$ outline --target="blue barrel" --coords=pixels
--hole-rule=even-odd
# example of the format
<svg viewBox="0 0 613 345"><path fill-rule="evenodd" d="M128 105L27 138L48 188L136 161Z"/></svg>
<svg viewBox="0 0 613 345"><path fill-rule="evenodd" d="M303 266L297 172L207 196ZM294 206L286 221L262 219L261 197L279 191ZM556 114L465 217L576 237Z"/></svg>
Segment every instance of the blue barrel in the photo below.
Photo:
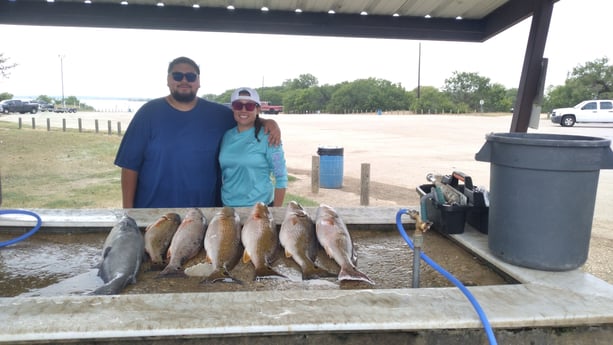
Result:
<svg viewBox="0 0 613 345"><path fill-rule="evenodd" d="M319 175L320 179L320 187L324 188L337 189L342 187L343 177L343 153L344 149L341 147L319 147L317 152L320 157L320 171Z"/></svg>

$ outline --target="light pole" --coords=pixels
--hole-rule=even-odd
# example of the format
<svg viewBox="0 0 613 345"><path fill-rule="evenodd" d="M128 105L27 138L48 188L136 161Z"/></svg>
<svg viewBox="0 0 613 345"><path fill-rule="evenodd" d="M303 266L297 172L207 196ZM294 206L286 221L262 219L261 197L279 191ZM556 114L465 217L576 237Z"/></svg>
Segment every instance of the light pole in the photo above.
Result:
<svg viewBox="0 0 613 345"><path fill-rule="evenodd" d="M57 56L60 58L61 76L61 82L62 100L62 107L65 108L64 93L64 87L63 68L63 60L65 56L66 55L61 54Z"/></svg>

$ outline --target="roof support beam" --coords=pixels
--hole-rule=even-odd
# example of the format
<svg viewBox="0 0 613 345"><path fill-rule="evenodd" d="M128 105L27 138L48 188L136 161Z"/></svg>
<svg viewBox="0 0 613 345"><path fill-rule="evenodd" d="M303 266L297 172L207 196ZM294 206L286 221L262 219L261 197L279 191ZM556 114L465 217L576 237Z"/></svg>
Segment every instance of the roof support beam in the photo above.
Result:
<svg viewBox="0 0 613 345"><path fill-rule="evenodd" d="M534 102L540 91L539 88L541 76L545 72L542 67L544 50L553 9L554 0L535 0L534 3L535 8L528 40L520 82L510 130L512 132L527 132Z"/></svg>

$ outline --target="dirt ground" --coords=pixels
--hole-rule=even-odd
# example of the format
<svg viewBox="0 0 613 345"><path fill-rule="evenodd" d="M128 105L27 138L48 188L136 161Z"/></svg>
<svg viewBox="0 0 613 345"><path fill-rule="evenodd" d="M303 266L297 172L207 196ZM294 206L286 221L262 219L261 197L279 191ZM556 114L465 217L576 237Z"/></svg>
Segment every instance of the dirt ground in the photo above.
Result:
<svg viewBox="0 0 613 345"><path fill-rule="evenodd" d="M511 117L508 113L499 116L421 115L404 116L396 115L281 115L276 116L266 115L278 122L282 130L283 144L289 173L299 179L290 184L288 192L335 206L360 206L360 181L362 164L370 164L369 206L394 206L418 209L419 201L416 187L427 182L425 176L431 172L447 174L457 170L471 176L475 185L484 187L489 190L489 163L475 161L475 155L485 143L486 134L494 132L509 132ZM609 212L613 204L613 170L601 170L598 187L588 260L581 269L613 285L613 264L611 257L613 246L613 212ZM343 147L344 172L342 189L321 189L315 194L311 189L311 173L312 157L317 155L318 147ZM577 125L571 128L565 128L553 124L543 116L537 129L529 129L531 133L550 133L591 136L613 139L611 125ZM66 118L68 127L76 127L77 118L83 118L83 127L94 127L94 120L121 122L121 128L126 129L133 114L127 113L52 114L52 126L61 127L61 118ZM466 256L452 260L447 264L458 266L449 268L468 267L474 264L474 258ZM429 255L447 250L445 247L430 246ZM2 120L17 121L18 115L3 116ZM47 115L39 114L42 124Z"/></svg>

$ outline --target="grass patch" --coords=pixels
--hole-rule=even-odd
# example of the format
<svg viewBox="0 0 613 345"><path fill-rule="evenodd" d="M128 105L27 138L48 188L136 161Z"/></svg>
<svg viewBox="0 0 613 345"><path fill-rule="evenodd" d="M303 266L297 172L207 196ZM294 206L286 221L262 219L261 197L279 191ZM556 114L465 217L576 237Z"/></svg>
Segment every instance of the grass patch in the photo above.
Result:
<svg viewBox="0 0 613 345"><path fill-rule="evenodd" d="M114 166L115 155L121 141L121 137L104 133L69 131L63 132L59 129L19 129L16 123L0 121L0 175L2 179L2 208L68 208L72 209L91 208L121 208L120 168ZM295 200L304 206L318 206L317 202L287 192L284 203ZM291 190L291 182L296 181L295 176L288 176Z"/></svg>

